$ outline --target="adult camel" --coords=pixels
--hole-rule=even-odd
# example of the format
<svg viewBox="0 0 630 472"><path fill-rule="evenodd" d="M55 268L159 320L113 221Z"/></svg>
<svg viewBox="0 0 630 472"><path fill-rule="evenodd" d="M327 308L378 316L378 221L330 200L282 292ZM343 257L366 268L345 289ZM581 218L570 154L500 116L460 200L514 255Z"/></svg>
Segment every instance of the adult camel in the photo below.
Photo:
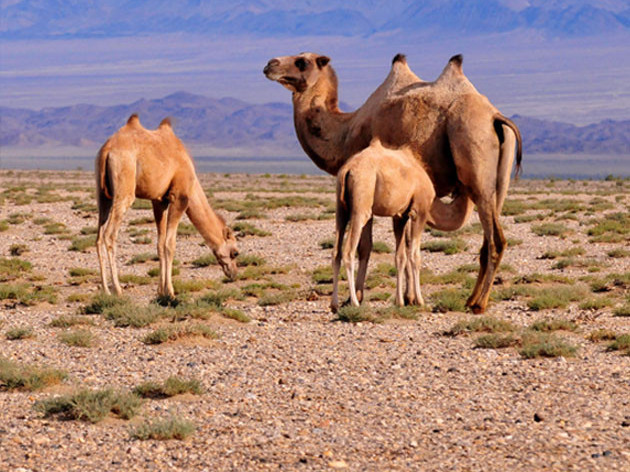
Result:
<svg viewBox="0 0 630 472"><path fill-rule="evenodd" d="M411 71L404 56L399 54L394 58L390 72L385 80L358 110L343 114L338 107L338 81L328 56L304 52L298 55L277 57L270 60L263 71L267 78L278 82L292 92L296 133L305 152L319 168L334 175L350 157L368 146L375 136L387 147L396 148L407 145L422 164L434 184L436 195L430 214L433 227L447 231L458 229L467 221L474 203L477 207L485 238L480 252L480 268L475 287L466 304L475 313L485 312L494 278L507 244L498 218L508 190L516 143L516 176L520 171L522 140L517 126L497 110L486 97L479 93L462 72L462 55L453 56L436 81L424 82ZM357 290L361 295L366 268L360 265L357 278ZM369 255L362 257L362 251L371 246L363 239L359 246L359 258L366 266ZM450 195L454 198L450 204L443 203L440 198ZM372 237L369 229L364 238Z"/></svg>

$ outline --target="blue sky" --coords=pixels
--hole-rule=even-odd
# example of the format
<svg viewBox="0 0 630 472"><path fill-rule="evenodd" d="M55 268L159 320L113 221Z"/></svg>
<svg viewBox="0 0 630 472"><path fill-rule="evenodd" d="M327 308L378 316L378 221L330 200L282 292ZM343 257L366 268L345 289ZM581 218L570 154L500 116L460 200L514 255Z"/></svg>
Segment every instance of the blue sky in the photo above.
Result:
<svg viewBox="0 0 630 472"><path fill-rule="evenodd" d="M455 10L464 31L438 24L440 10L421 14L431 15L435 28L423 31L422 15L411 19L422 23L416 29L395 29L396 23L411 17L413 2L398 0L391 2L389 13L377 1L293 2L244 1L240 2L130 2L123 0L97 3L102 10L91 9L82 2L2 0L2 41L0 49L0 105L35 109L83 103L106 105L128 103L143 98L158 98L179 90L215 97L231 96L250 102L289 101L287 91L263 78L262 68L270 57L308 50L329 54L340 78L340 99L353 107L359 106L387 73L392 56L400 51L406 54L413 70L425 80L433 80L452 54L464 53L464 69L475 85L507 114L521 114L584 124L606 118L626 119L630 108L630 65L621 57L630 57L630 37L627 29L603 25L614 30L612 35L590 31L582 37L571 30L593 27L630 7L627 0L613 0L573 2L587 5L591 10L578 10L562 24L566 31L550 31L516 24L511 31L503 31L507 16L542 3L535 0L483 0L470 10ZM343 28L346 11L323 18L323 23L308 24L308 16L341 6L352 10L354 19ZM327 22L335 23L336 35L296 34L296 21L304 21L312 30L325 29ZM234 20L234 28L226 32L208 22L220 17L225 25ZM116 17L117 10L131 4L127 17ZM604 18L588 24L582 17L593 18L599 13ZM553 26L554 18L541 17ZM498 30L486 29L485 21ZM112 11L110 19L102 11ZM567 3L557 0L548 5ZM607 9L592 10L593 5Z"/></svg>

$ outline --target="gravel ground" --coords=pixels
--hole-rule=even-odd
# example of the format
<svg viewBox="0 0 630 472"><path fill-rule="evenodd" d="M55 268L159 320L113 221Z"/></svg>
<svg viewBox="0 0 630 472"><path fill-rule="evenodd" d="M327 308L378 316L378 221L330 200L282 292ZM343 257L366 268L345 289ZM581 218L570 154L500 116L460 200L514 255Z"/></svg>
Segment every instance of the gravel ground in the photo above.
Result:
<svg viewBox="0 0 630 472"><path fill-rule="evenodd" d="M390 319L383 322L342 323L328 310L329 296L319 294L310 276L315 268L330 265L330 250L321 250L319 242L334 237L334 219L289 222L286 216L300 214L321 215L325 207L261 209L266 218L245 220L273 234L266 237L245 236L239 241L241 252L263 256L269 265L284 267L286 273L272 276L274 281L295 286L298 299L277 305L260 307L255 297L227 302L253 319L243 324L217 315L205 322L220 335L215 340L188 339L156 346L145 345L140 339L155 328L118 328L98 315L92 317L96 345L91 348L70 347L57 340L63 329L48 326L59 315L76 315L87 301L67 301L72 296L90 297L98 292L95 276L76 286L67 272L72 268L98 268L93 247L84 252L67 251L71 242L57 234L46 234L35 220L42 217L64 223L74 238L81 229L97 225L94 210L77 206L77 202L93 203L93 176L88 172L0 171L0 220L10 221L0 233L0 257L8 259L11 246L24 243L29 250L18 257L33 264L27 283L55 287L57 303L17 304L11 300L0 301L0 355L17 362L65 369L69 378L60 385L34 392L0 391L0 471L182 470L235 471L283 470L420 471L600 471L630 470L630 355L607 351L607 344L588 341L588 334L598 329L610 329L619 334L630 332L629 317L613 316L614 308L628 302L628 284L611 289L612 305L598 309L579 308L581 300L563 308L533 311L522 297L490 303L488 314L523 327L546 317L574 320L579 329L560 334L579 348L575 357L524 359L516 349L474 349L472 336L446 336L442 333L471 313L420 311L417 320ZM566 237L536 236L530 228L542 221L515 223L513 215L503 217L507 235L514 243L507 252L495 291L519 277L538 273L564 276L575 280L629 273L630 257L608 257L612 249L628 249L628 238L615 243L589 243L590 221L609 213L629 211L630 182L521 181L513 183L509 200L526 202L570 200L580 202L584 208L557 222L570 230ZM147 380L161 381L172 375L202 380L204 394L146 400L139 416L127 422L113 417L97 424L44 418L33 408L34 402L83 387L130 389ZM246 176L206 174L201 179L216 205L232 200L296 196L334 202L333 179L325 177ZM173 416L192 420L198 429L186 440L133 440L129 430L148 419ZM179 280L222 280L219 266L196 268L190 262L209 252L197 233L178 239ZM439 275L477 261L481 237L477 229L456 236L467 243L467 250L453 255L423 251L423 267ZM119 267L122 274L144 275L158 263L126 264L135 253L154 252L155 229L148 224L150 245L135 244L125 225L119 237ZM544 253L578 247L586 249L577 259L588 263L553 269L558 259L540 259ZM155 278L147 285L124 283L125 294L141 305L154 299L156 286ZM375 240L394 246L390 220L380 218L375 225ZM34 338L9 341L4 334L15 327L32 327ZM393 254L374 254L369 267L393 262ZM446 285L426 285L422 286L427 300ZM150 210L131 210L125 220L151 215ZM238 212L222 211L232 225ZM19 193L35 196L30 202L17 199ZM549 214L549 210L529 210L522 214ZM425 241L444 239L427 234ZM544 222L553 222L557 215L548 215Z"/></svg>

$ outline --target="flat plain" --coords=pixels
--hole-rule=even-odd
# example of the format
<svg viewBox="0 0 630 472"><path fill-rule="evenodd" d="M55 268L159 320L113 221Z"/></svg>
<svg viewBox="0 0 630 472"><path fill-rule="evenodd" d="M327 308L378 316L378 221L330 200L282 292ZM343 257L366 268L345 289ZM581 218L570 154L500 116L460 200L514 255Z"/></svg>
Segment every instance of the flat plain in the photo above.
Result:
<svg viewBox="0 0 630 472"><path fill-rule="evenodd" d="M509 243L486 315L472 315L462 307L476 277L481 231L475 215L467 226L453 234L427 230L423 239L422 287L427 306L423 309L394 309L393 235L389 219L376 219L374 230L375 251L370 262L365 308L330 313L330 246L334 236L334 180L326 176L203 174L199 176L213 206L239 234L239 279L227 282L201 237L186 218L181 222L176 251L176 301L157 301L156 234L149 202L136 201L119 235L118 259L124 292L122 300L100 294L97 260L93 244L97 218L91 172L4 171L0 172L0 465L14 471L163 470L253 471L264 470L396 470L403 471L630 470L630 179L513 181L502 218Z"/></svg>

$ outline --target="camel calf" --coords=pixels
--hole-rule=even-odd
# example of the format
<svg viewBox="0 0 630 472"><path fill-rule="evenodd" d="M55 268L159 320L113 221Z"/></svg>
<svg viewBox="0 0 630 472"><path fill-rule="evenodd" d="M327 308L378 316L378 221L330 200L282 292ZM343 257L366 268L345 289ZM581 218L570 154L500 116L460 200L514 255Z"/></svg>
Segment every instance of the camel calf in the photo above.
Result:
<svg viewBox="0 0 630 472"><path fill-rule="evenodd" d="M175 135L168 119L163 120L157 130L146 130L135 113L121 129L109 138L97 154L95 165L99 216L96 246L103 288L106 293L110 293L105 272L104 254L108 257L114 291L119 296L122 292L118 277L116 262L116 240L124 215L136 198L151 199L158 234L157 247L160 279L158 289L158 295L174 297L172 281L172 267L176 242L177 228L184 211L201 234L215 255L226 276L233 279L236 274L235 259L238 253L234 234L222 218L213 211L196 176L193 162L182 143Z"/></svg>
<svg viewBox="0 0 630 472"><path fill-rule="evenodd" d="M372 226L373 216L392 216L396 241L396 253L395 257L397 273L396 305L404 306L403 289L403 279L409 261L411 271L407 277L407 284L413 284L412 303L423 305L419 281L421 236L435 196L435 190L427 173L407 147L396 150L384 148L378 139L374 139L367 148L351 157L341 168L337 177L336 237L333 255L333 291L331 305L333 311L338 310L338 275L342 256L346 268L350 291L350 297L352 305L359 306L357 287L362 293L372 241ZM369 249L360 255L358 278L355 285L355 254L360 243ZM344 243L344 233L349 223L349 235Z"/></svg>

